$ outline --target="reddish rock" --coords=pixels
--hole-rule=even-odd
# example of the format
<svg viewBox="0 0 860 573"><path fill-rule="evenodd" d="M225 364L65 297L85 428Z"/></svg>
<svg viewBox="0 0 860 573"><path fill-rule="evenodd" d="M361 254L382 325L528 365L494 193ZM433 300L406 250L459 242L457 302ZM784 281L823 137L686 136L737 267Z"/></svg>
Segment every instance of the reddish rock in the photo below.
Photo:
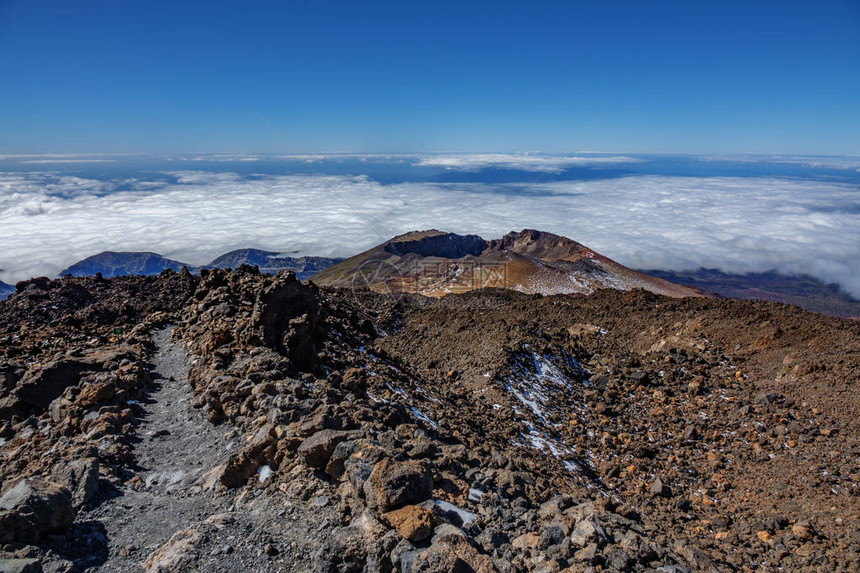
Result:
<svg viewBox="0 0 860 573"><path fill-rule="evenodd" d="M402 537L412 542L419 542L428 538L431 534L436 521L434 513L430 510L414 505L409 505L402 508L382 514L382 517L388 524L395 528L398 534Z"/></svg>

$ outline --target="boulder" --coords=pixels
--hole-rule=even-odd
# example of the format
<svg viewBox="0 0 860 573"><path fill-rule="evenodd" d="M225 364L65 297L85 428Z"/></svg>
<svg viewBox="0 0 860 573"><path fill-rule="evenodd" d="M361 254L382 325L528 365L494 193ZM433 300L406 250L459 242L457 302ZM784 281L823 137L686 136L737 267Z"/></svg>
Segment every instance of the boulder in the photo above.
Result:
<svg viewBox="0 0 860 573"><path fill-rule="evenodd" d="M61 530L71 524L75 517L75 511L72 506L71 495L68 490L52 482L32 478L22 480L0 498L0 511L13 513L23 518L32 527L23 527L21 531L9 530L5 527L0 527L4 535L12 534L14 540L29 542L33 532L38 536L45 533ZM0 521L7 526L20 521L16 516L6 514Z"/></svg>
<svg viewBox="0 0 860 573"><path fill-rule="evenodd" d="M90 501L97 491L99 486L99 467L97 458L88 458L73 461L55 470L54 480L70 491L73 508L78 509Z"/></svg>
<svg viewBox="0 0 860 573"><path fill-rule="evenodd" d="M450 573L455 572L492 573L497 571L492 561L488 556L481 553L472 545L466 537L456 536L446 536L442 541L433 543L429 548L417 554L411 564L411 571L425 573Z"/></svg>
<svg viewBox="0 0 860 573"><path fill-rule="evenodd" d="M426 539L431 535L435 522L435 514L430 510L414 505L408 505L402 508L389 512L383 514L382 517L388 524L395 528L399 535L413 543L422 541Z"/></svg>
<svg viewBox="0 0 860 573"><path fill-rule="evenodd" d="M376 464L374 468L363 487L369 506L383 512L389 511L405 505L419 503L429 498L433 488L433 480L429 469L424 463L414 461L396 462L390 458L386 458Z"/></svg>
<svg viewBox="0 0 860 573"><path fill-rule="evenodd" d="M346 440L351 434L350 432L334 430L322 430L315 433L301 444L298 449L298 454L302 461L308 466L317 469L325 469L337 445Z"/></svg>

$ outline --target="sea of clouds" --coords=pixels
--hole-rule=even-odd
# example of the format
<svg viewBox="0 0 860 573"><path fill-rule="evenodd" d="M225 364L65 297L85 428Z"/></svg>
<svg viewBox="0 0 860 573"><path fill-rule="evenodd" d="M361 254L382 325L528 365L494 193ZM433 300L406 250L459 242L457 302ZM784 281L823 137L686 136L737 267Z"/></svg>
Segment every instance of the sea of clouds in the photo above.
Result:
<svg viewBox="0 0 860 573"><path fill-rule="evenodd" d="M185 170L150 179L105 180L45 172L0 172L0 280L11 282L38 275L54 275L73 262L102 251L152 251L196 266L232 249L252 247L287 253L346 257L409 230L433 228L494 238L513 230L535 228L568 236L626 265L637 268L684 269L713 266L732 273L776 269L785 273L806 273L840 285L860 298L860 191L856 184L773 177L682 177L643 175L589 181L536 181L519 184L449 183L380 183L367 176L313 175L241 175L236 173ZM474 161L443 158L445 164L473 170ZM551 168L538 161L535 172Z"/></svg>

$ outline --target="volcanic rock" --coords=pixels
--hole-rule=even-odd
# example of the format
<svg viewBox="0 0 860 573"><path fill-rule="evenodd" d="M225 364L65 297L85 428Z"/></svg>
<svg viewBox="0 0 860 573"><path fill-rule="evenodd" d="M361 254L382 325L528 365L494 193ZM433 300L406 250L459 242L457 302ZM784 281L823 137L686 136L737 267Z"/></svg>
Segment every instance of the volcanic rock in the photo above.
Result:
<svg viewBox="0 0 860 573"><path fill-rule="evenodd" d="M431 474L426 465L416 461L398 462L386 457L375 465L363 488L370 506L382 512L386 512L408 504L417 504L430 497L433 487L433 480Z"/></svg>

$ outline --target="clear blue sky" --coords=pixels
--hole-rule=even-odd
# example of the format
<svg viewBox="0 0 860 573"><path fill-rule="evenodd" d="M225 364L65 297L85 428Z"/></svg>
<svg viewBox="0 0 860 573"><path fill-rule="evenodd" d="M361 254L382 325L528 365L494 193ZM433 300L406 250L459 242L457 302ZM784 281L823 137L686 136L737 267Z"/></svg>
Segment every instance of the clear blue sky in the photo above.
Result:
<svg viewBox="0 0 860 573"><path fill-rule="evenodd" d="M339 2L322 0L201 2L124 0L0 0L0 153L95 152L287 152L256 114L263 114L300 151L512 151L755 152L831 154L860 154L860 0L676 0L624 0L509 2Z"/></svg>

